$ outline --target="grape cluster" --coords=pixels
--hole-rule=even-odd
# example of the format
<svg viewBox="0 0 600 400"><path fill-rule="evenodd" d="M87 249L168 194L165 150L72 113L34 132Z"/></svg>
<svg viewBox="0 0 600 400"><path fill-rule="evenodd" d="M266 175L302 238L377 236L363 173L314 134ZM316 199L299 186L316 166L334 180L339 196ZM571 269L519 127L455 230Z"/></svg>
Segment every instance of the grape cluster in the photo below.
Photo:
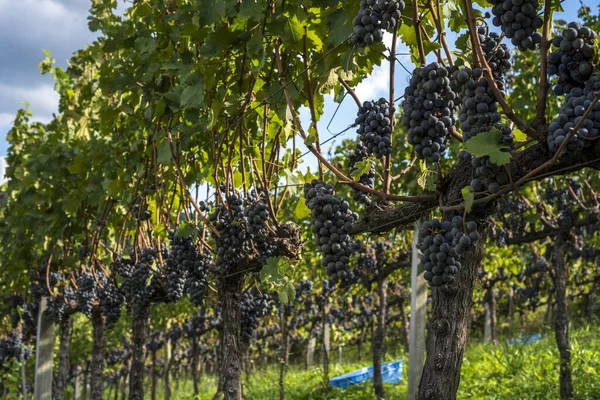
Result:
<svg viewBox="0 0 600 400"><path fill-rule="evenodd" d="M558 75L557 83L554 87L554 90L557 95L563 95L567 94L575 87L584 87L585 82L589 80L594 70L595 53L594 46L594 42L596 35L590 28L583 26L576 22L571 22L561 35L555 36L552 41L552 45L558 49L548 55L548 75Z"/></svg>
<svg viewBox="0 0 600 400"><path fill-rule="evenodd" d="M517 47L522 51L533 50L538 46L542 38L542 34L536 31L543 26L543 20L537 14L539 4L537 0L488 0L493 5L492 12L494 16L492 23L496 26L500 26L502 31L507 38L511 39L512 44Z"/></svg>
<svg viewBox="0 0 600 400"><path fill-rule="evenodd" d="M9 332L7 336L3 338L0 338L0 366L5 365L13 359L18 362L21 362L28 359L31 355L31 349L26 345L22 341L21 335L19 331L14 330Z"/></svg>
<svg viewBox="0 0 600 400"><path fill-rule="evenodd" d="M390 155L392 150L391 145L391 120L390 118L392 109L386 99L381 98L377 101L365 101L358 111L355 122L359 127L357 131L365 150L368 155L374 155L378 158Z"/></svg>
<svg viewBox="0 0 600 400"><path fill-rule="evenodd" d="M360 5L360 10L352 22L354 31L351 38L351 42L361 47L365 47L376 42L380 42L384 39L382 30L393 29L400 17L405 5L404 0L361 0Z"/></svg>
<svg viewBox="0 0 600 400"><path fill-rule="evenodd" d="M205 296L208 283L207 277L208 273L208 267L212 259L209 254L206 254L198 252L196 257L196 261L188 271L188 277L186 290L189 296L191 303L197 306L201 304Z"/></svg>
<svg viewBox="0 0 600 400"><path fill-rule="evenodd" d="M218 207L210 217L219 232L219 237L216 238L217 248L217 254L216 265L222 273L226 273L229 267L253 252L257 252L263 261L272 256L276 255L276 248L269 239L267 224L269 217L268 206L262 198L263 194L252 190L246 199L235 193L231 194L227 200L229 211L223 207Z"/></svg>
<svg viewBox="0 0 600 400"><path fill-rule="evenodd" d="M198 262L197 251L191 236L185 237L178 236L175 232L170 232L170 248L165 267L165 272L167 280L167 287L169 300L173 302L177 301L183 296L185 284L190 270L194 270Z"/></svg>
<svg viewBox="0 0 600 400"><path fill-rule="evenodd" d="M261 294L257 291L253 291L252 293L248 292L244 293L240 304L241 320L241 337L245 342L249 342L255 329L259 326L259 322L258 318L267 314L270 308L268 303L269 297L267 294Z"/></svg>
<svg viewBox="0 0 600 400"><path fill-rule="evenodd" d="M479 234L477 230L477 223L473 221L464 222L462 217L456 216L450 221L445 221L441 222L436 219L424 223L418 234L419 241L418 245L422 255L421 262L425 269L424 278L434 287L438 287L446 285L453 282L456 274L461 268L460 258L479 240ZM465 231L463 231L463 223Z"/></svg>
<svg viewBox="0 0 600 400"><path fill-rule="evenodd" d="M63 287L63 293L51 298L48 304L47 312L51 313L54 317L56 322L60 322L72 315L78 310L77 303L76 293L72 288L68 287Z"/></svg>
<svg viewBox="0 0 600 400"><path fill-rule="evenodd" d="M455 68L452 73L452 86L459 92L462 106L459 115L460 127L463 133L463 142L467 142L471 138L475 136L479 133L488 131L493 126L502 130L499 124L501 117L498 104L487 78L483 77L483 71L479 68L470 69L470 68L457 69ZM503 133L502 143L510 146L513 142L514 138L508 127ZM507 93L502 79L496 82L503 96Z"/></svg>
<svg viewBox="0 0 600 400"><path fill-rule="evenodd" d="M122 262L119 269L119 273L122 277L121 289L125 298L129 311L134 311L144 307L148 303L150 288L148 282L151 276L151 267L158 254L157 249L153 248L144 248L138 256L138 262L136 263L126 261Z"/></svg>
<svg viewBox="0 0 600 400"><path fill-rule="evenodd" d="M145 204L141 206L137 204L135 204L132 210L132 214L135 219L139 219L139 221L146 221L150 219L151 218L151 214L148 210L146 205Z"/></svg>
<svg viewBox="0 0 600 400"><path fill-rule="evenodd" d="M465 68L460 70L455 68L452 74L452 86L459 90L462 106L459 114L460 126L463 133L463 143L482 132L486 132L493 128L497 129L501 134L500 138L501 144L507 146L508 151L514 149L514 136L510 127L501 125L501 116L497 102L488 80L483 75L483 71L478 68L473 69ZM459 153L461 159L470 161L473 168L473 178L470 186L475 193L488 190L492 193L498 192L502 185L508 184L508 177L504 167L493 164L487 156L479 158L473 157L464 150ZM500 73L501 69L497 69L495 81L503 96L506 92L504 78Z"/></svg>
<svg viewBox="0 0 600 400"><path fill-rule="evenodd" d="M367 158L368 154L365 147L361 144L357 144L356 148L349 158L349 169L352 174L356 169L355 164ZM370 188L374 188L375 180L375 166L373 162L370 162L371 166L367 174L362 174L359 179L358 182L363 185ZM368 194L360 190L354 189L354 193L353 196L354 200L362 203L369 206L372 202Z"/></svg>
<svg viewBox="0 0 600 400"><path fill-rule="evenodd" d="M558 117L550 123L547 141L549 149L552 153L556 153L561 145L567 138L572 129L578 125L587 109L591 106L596 92L600 90L600 75L594 75L586 84L585 88L574 87L565 98L565 102L561 107ZM581 126L562 150L560 155L571 154L576 152L586 147L591 146L594 142L586 139L598 138L600 125L600 101L594 105L593 110L583 122Z"/></svg>
<svg viewBox="0 0 600 400"><path fill-rule="evenodd" d="M433 163L441 160L441 154L447 147L447 135L454 124L455 102L457 95L450 85L449 70L436 61L428 65L424 65L415 69L410 80L410 84L405 88L402 123L408 131L408 141L412 145L419 158L425 158Z"/></svg>
<svg viewBox="0 0 600 400"><path fill-rule="evenodd" d="M83 272L78 278L76 282L77 284L76 296L79 309L90 319L95 302L98 302L98 298L99 290L98 283L105 284L106 280L103 274L99 273L95 276L89 272Z"/></svg>
<svg viewBox="0 0 600 400"><path fill-rule="evenodd" d="M478 30L479 37L483 52L492 73L492 75L498 86L505 87L505 79L504 75L512 66L510 59L510 52L507 45L501 42L501 38L497 33L493 32L486 33L486 29L483 27L479 27Z"/></svg>
<svg viewBox="0 0 600 400"><path fill-rule="evenodd" d="M302 279L298 284L295 289L296 293L296 301L300 301L303 296L309 295L312 291L314 286L313 281L309 280L306 280Z"/></svg>
<svg viewBox="0 0 600 400"><path fill-rule="evenodd" d="M99 291L100 307L105 318L106 327L109 328L113 327L118 321L121 315L121 309L125 300L125 299L121 291L110 281Z"/></svg>
<svg viewBox="0 0 600 400"><path fill-rule="evenodd" d="M333 194L333 186L317 180L304 185L304 196L306 200L306 204L311 211L312 223L311 231L316 234L317 245L323 257L322 263L331 279L346 281L352 278L348 265L352 251L350 237L348 233L351 229L353 224L358 218L358 214L351 211L348 202Z"/></svg>

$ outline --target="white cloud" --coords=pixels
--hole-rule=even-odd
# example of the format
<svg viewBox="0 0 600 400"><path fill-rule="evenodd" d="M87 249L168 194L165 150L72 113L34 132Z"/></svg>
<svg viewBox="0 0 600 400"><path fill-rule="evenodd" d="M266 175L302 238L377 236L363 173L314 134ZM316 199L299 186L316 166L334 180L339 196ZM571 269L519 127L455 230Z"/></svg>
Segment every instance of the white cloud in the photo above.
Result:
<svg viewBox="0 0 600 400"><path fill-rule="evenodd" d="M33 120L43 122L49 122L52 118L52 113L56 113L60 96L54 89L52 85L46 84L39 85L35 87L21 87L13 86L8 84L0 83L0 93L3 93L3 97L0 101L0 107L3 109L16 109L26 107L20 102L27 102L33 113ZM14 120L15 114L5 113L0 113L0 125L11 125Z"/></svg>
<svg viewBox="0 0 600 400"><path fill-rule="evenodd" d="M358 97L361 101L374 100L386 94L389 88L389 75L390 71L389 67L389 63L384 61L381 66L377 66L373 69L373 73L356 86L355 91Z"/></svg>

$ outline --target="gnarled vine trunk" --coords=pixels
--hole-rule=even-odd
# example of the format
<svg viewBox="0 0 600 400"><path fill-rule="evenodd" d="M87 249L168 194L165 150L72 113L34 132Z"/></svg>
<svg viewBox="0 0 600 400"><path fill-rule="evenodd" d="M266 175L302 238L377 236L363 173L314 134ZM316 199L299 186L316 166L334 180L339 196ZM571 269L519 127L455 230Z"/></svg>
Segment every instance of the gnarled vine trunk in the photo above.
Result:
<svg viewBox="0 0 600 400"><path fill-rule="evenodd" d="M244 275L240 273L220 280L221 305L222 313L222 324L219 373L220 381L219 387L224 396L224 400L242 400L242 394L241 375L242 367L241 324L241 318L240 307L243 289Z"/></svg>
<svg viewBox="0 0 600 400"><path fill-rule="evenodd" d="M191 360L190 366L193 384L194 395L197 396L199 393L199 383L200 383L198 370L199 368L199 352L198 339L195 335L192 339L192 349Z"/></svg>
<svg viewBox="0 0 600 400"><path fill-rule="evenodd" d="M481 263L483 256L481 240L473 250L468 252L462 262L462 269L456 276L456 280L447 291L437 288L432 288L432 305L430 327L428 334L427 353L417 396L418 400L455 400L460 382L460 374L467 337L467 327L473 300L473 291L476 271Z"/></svg>
<svg viewBox="0 0 600 400"><path fill-rule="evenodd" d="M323 371L324 383L327 388L331 388L331 383L329 379L329 366L330 358L329 360L330 350L330 334L329 313L331 305L327 303L327 299L325 299L326 304L323 305L322 310L322 352L322 359Z"/></svg>
<svg viewBox="0 0 600 400"><path fill-rule="evenodd" d="M560 357L560 393L561 399L573 399L573 388L571 368L571 357L569 345L569 321L568 317L566 288L567 282L566 255L569 244L567 238L559 235L555 243L553 251L554 277L554 281L556 301L556 313L554 321L555 335Z"/></svg>
<svg viewBox="0 0 600 400"><path fill-rule="evenodd" d="M63 400L67 384L70 366L69 363L69 351L72 329L72 315L65 315L59 324L59 343L58 364L55 388L55 400Z"/></svg>
<svg viewBox="0 0 600 400"><path fill-rule="evenodd" d="M148 334L148 328L150 312L150 305L136 308L132 321L133 348L131 365L129 377L129 400L144 400L144 375L146 352L146 341Z"/></svg>
<svg viewBox="0 0 600 400"><path fill-rule="evenodd" d="M403 335L403 339L404 350L406 354L409 354L410 339L410 329L408 315L406 311L405 303L405 299L402 297L399 302L399 306L401 314L402 320Z"/></svg>
<svg viewBox="0 0 600 400"><path fill-rule="evenodd" d="M282 340L281 352L280 359L280 371L279 380L280 396L280 400L284 400L285 396L285 391L284 380L288 359L288 347L289 343L288 338L288 328L289 306L283 305L284 309L281 318Z"/></svg>
<svg viewBox="0 0 600 400"><path fill-rule="evenodd" d="M386 314L386 306L387 302L386 295L388 282L386 277L378 281L378 288L379 306L377 314L377 321L376 328L374 332L372 340L373 346L373 370L374 374L373 379L374 390L379 400L380 399L384 399L386 395L383 385L381 366L383 354L384 329Z"/></svg>
<svg viewBox="0 0 600 400"><path fill-rule="evenodd" d="M153 400L156 399L157 380L156 359L156 351L152 351L151 354L151 397Z"/></svg>
<svg viewBox="0 0 600 400"><path fill-rule="evenodd" d="M105 342L105 322L101 311L99 307L94 307L92 312L91 319L93 330L93 337L92 358L90 368L90 384L91 400L102 400L104 387L103 382L103 378Z"/></svg>
<svg viewBox="0 0 600 400"><path fill-rule="evenodd" d="M171 392L170 377L172 365L172 359L173 361L172 354L173 346L168 339L165 344L165 354L166 362L164 374L164 400L170 400L171 396Z"/></svg>

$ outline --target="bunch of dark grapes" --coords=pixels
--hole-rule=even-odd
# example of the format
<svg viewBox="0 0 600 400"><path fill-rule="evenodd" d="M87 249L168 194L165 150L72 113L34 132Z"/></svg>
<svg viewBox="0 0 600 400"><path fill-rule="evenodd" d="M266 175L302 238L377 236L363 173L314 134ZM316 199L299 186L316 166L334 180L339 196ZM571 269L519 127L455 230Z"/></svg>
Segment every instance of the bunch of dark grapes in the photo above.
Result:
<svg viewBox="0 0 600 400"><path fill-rule="evenodd" d="M363 249L363 251L359 253L358 257L356 259L356 266L357 266L355 274L364 286L370 289L370 279L376 272L376 261L375 256L371 250L367 249Z"/></svg>
<svg viewBox="0 0 600 400"><path fill-rule="evenodd" d="M351 229L354 222L358 219L358 215L350 210L348 202L333 194L333 186L314 179L310 184L304 184L304 196L306 200L306 204L311 211L312 221L311 231L316 234L317 245L323 257L322 263L331 279L345 281L352 280L351 270L349 271L348 264L353 251L348 233Z"/></svg>
<svg viewBox="0 0 600 400"><path fill-rule="evenodd" d="M147 206L146 204L145 204L141 206L137 204L136 203L133 207L132 212L133 217L137 220L142 221L146 221L150 219L151 215L150 211L148 211Z"/></svg>
<svg viewBox="0 0 600 400"><path fill-rule="evenodd" d="M380 42L384 39L382 30L393 29L400 17L405 5L404 0L361 0L360 5L360 10L352 22L354 31L351 38L351 42L361 47L365 47L376 42Z"/></svg>
<svg viewBox="0 0 600 400"><path fill-rule="evenodd" d="M241 337L245 342L249 342L255 329L258 327L259 322L258 318L267 314L270 308L268 302L269 296L265 294L261 294L257 291L245 292L242 298L240 306L241 318Z"/></svg>
<svg viewBox="0 0 600 400"><path fill-rule="evenodd" d="M48 304L47 312L53 314L56 322L60 322L64 320L73 314L78 310L77 303L77 298L75 292L72 288L68 287L63 287L63 293L53 298L51 298Z"/></svg>
<svg viewBox="0 0 600 400"><path fill-rule="evenodd" d="M109 328L113 327L118 321L121 315L121 311L125 298L121 292L110 280L103 288L99 290L100 307L105 318L106 327Z"/></svg>
<svg viewBox="0 0 600 400"><path fill-rule="evenodd" d="M18 362L21 362L28 359L31 355L31 349L22 342L20 331L14 330L9 332L7 336L3 338L0 338L0 366L5 365L13 359Z"/></svg>
<svg viewBox="0 0 600 400"><path fill-rule="evenodd" d="M355 167L356 163L360 162L367 158L368 154L366 148L361 144L357 144L356 148L349 158L349 170L352 174L357 168ZM367 174L362 174L358 181L362 185L370 188L374 188L375 180L375 166L373 162L370 162L371 166ZM370 205L372 201L368 194L360 190L354 189L353 199L366 205Z"/></svg>
<svg viewBox="0 0 600 400"><path fill-rule="evenodd" d="M538 46L542 38L542 34L536 31L543 26L543 20L537 14L539 4L537 0L487 0L493 5L492 12L494 16L492 23L496 26L500 26L502 31L507 38L511 39L512 44L517 47L522 51L533 50Z"/></svg>
<svg viewBox="0 0 600 400"><path fill-rule="evenodd" d="M217 255L216 264L220 271L226 274L229 267L253 252L257 252L263 261L272 256L276 255L276 249L268 238L269 232L267 226L269 215L268 209L261 192L250 191L248 198L244 198L233 192L229 197L227 201L230 210L220 206L210 217L220 234L216 239Z"/></svg>
<svg viewBox="0 0 600 400"><path fill-rule="evenodd" d="M561 35L555 36L552 41L552 45L558 49L548 55L548 75L558 75L557 83L554 87L554 91L558 95L568 94L575 87L584 87L585 82L588 81L594 71L595 51L594 46L594 42L596 35L590 28L583 26L576 22L570 22L567 29L563 30Z"/></svg>
<svg viewBox="0 0 600 400"><path fill-rule="evenodd" d="M357 132L367 154L372 155L380 159L384 156L389 156L391 153L391 108L387 100L382 98L377 101L365 101L359 109L355 123L359 125Z"/></svg>
<svg viewBox="0 0 600 400"><path fill-rule="evenodd" d="M549 149L552 153L556 153L563 142L567 139L572 129L576 127L580 122L585 112L591 105L597 92L600 91L600 75L594 75L586 84L585 88L574 87L567 95L557 118L553 120L549 126L549 132L547 140ZM572 154L592 145L595 141L589 140L599 136L600 120L600 102L597 102L590 113L577 131L563 148L560 155Z"/></svg>
<svg viewBox="0 0 600 400"><path fill-rule="evenodd" d="M408 131L408 141L412 145L419 158L425 158L432 162L440 161L442 152L446 149L449 131L454 124L455 102L457 95L450 85L449 70L440 64L435 62L428 65L421 66L415 69L410 80L410 84L406 87L403 105L403 114L402 123Z"/></svg>
<svg viewBox="0 0 600 400"><path fill-rule="evenodd" d="M461 70L455 69L452 74L452 84L455 89L460 91L462 106L459 114L460 126L463 133L463 143L482 132L487 132L494 127L500 132L500 144L507 146L506 151L514 150L514 136L510 127L500 125L501 117L498 104L487 78L483 77L483 71L478 68L473 69L465 68ZM504 167L496 165L486 156L479 158L473 157L464 149L459 155L461 159L469 160L473 168L473 178L470 186L475 193L488 190L492 193L498 192L502 185L508 184L508 176ZM506 92L505 83L502 75L498 74L498 78L494 81L504 96Z"/></svg>
<svg viewBox="0 0 600 400"><path fill-rule="evenodd" d="M493 32L486 33L485 27L479 27L478 32L483 52L490 68L495 81L500 85L500 81L504 87L505 81L504 73L512 67L510 60L510 52L507 45L501 42L501 38L497 33Z"/></svg>
<svg viewBox="0 0 600 400"><path fill-rule="evenodd" d="M138 263L123 261L119 269L119 273L122 277L121 289L126 301L127 306L129 311L134 311L144 307L147 303L149 299L149 288L148 284L151 274L151 267L158 254L157 249L153 248L144 248L138 256Z"/></svg>
<svg viewBox="0 0 600 400"><path fill-rule="evenodd" d="M311 293L313 289L314 285L312 280L306 280L302 279L298 284L295 289L296 293L296 301L301 301L301 298Z"/></svg>
<svg viewBox="0 0 600 400"><path fill-rule="evenodd" d="M502 143L509 146L513 146L514 137L510 129L500 126L501 117L498 104L487 78L483 77L483 71L479 68L465 68L463 69L455 69L452 73L452 86L459 91L462 105L459 115L460 127L463 133L463 142L465 143L471 138L482 132L487 132L492 126L502 131ZM506 95L506 90L503 79L496 82L502 95Z"/></svg>
<svg viewBox="0 0 600 400"><path fill-rule="evenodd" d="M453 282L456 274L461 268L460 260L465 253L474 246L479 239L479 234L477 230L477 224L473 221L464 222L462 217L456 216L450 221L445 221L441 222L436 219L424 223L418 234L419 242L419 249L422 253L421 262L425 269L424 278L434 287L438 287L446 285ZM466 228L466 232L462 230Z"/></svg>
<svg viewBox="0 0 600 400"><path fill-rule="evenodd" d="M78 307L89 319L92 313L93 308L98 301L99 289L99 283L105 285L107 281L104 275L100 272L95 275L89 272L85 272L79 276L76 282L77 286L76 295Z"/></svg>
<svg viewBox="0 0 600 400"><path fill-rule="evenodd" d="M180 237L174 231L170 235L170 248L165 267L165 272L167 279L167 287L169 300L173 302L177 301L183 296L185 284L190 270L194 270L198 261L197 252L192 236L186 237Z"/></svg>
<svg viewBox="0 0 600 400"><path fill-rule="evenodd" d="M205 296L208 283L207 277L208 273L208 267L212 259L210 255L198 252L196 257L196 261L188 271L188 277L186 290L189 296L191 303L197 306L201 304Z"/></svg>

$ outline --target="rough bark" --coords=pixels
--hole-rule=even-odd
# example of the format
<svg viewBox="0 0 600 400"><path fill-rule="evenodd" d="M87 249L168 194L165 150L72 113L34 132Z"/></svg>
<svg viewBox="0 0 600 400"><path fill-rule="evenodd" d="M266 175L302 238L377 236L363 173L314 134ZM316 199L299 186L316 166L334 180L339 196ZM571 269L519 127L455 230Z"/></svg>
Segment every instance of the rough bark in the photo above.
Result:
<svg viewBox="0 0 600 400"><path fill-rule="evenodd" d="M131 366L129 376L129 400L144 400L144 380L146 349L146 342L148 334L148 330L150 311L150 305L145 305L142 307L137 307L136 311L133 316L132 323L133 348Z"/></svg>
<svg viewBox="0 0 600 400"><path fill-rule="evenodd" d="M491 317L490 306L489 302L486 297L486 299L484 303L484 324L483 343L487 343L491 341Z"/></svg>
<svg viewBox="0 0 600 400"><path fill-rule="evenodd" d="M548 296L545 315L544 316L544 325L549 327L552 323L552 311L554 303L553 297L554 293L555 292L550 292Z"/></svg>
<svg viewBox="0 0 600 400"><path fill-rule="evenodd" d="M556 341L560 356L560 393L561 399L572 399L574 395L571 370L571 357L569 345L569 323L567 307L566 285L567 285L566 255L569 244L566 237L561 236L557 238L553 251L554 275L554 281L556 301L556 313L554 323Z"/></svg>
<svg viewBox="0 0 600 400"><path fill-rule="evenodd" d="M406 354L409 354L410 340L410 329L408 315L406 311L405 302L404 298L400 298L399 304L402 320L403 336L403 340L404 350Z"/></svg>
<svg viewBox="0 0 600 400"><path fill-rule="evenodd" d="M595 302L597 286L598 284L596 280L593 281L588 297L587 311L588 317L588 322L591 326L594 322L594 317L596 305L596 300Z"/></svg>
<svg viewBox="0 0 600 400"><path fill-rule="evenodd" d="M288 324L289 308L287 305L283 305L284 309L281 318L282 340L280 359L279 389L280 400L284 400L285 396L285 390L284 379L286 371L288 354Z"/></svg>
<svg viewBox="0 0 600 400"><path fill-rule="evenodd" d="M105 359L104 355L106 338L105 337L105 322L99 307L94 307L91 317L93 332L92 358L90 366L90 384L91 400L101 400L103 395L103 374Z"/></svg>
<svg viewBox="0 0 600 400"><path fill-rule="evenodd" d="M156 399L157 379L157 373L156 356L156 352L152 350L151 355L151 397L153 400Z"/></svg>
<svg viewBox="0 0 600 400"><path fill-rule="evenodd" d="M197 396L199 392L199 384L200 382L198 374L199 360L199 353L198 338L194 336L192 339L192 352L191 356L190 365L191 372L193 384L194 395Z"/></svg>
<svg viewBox="0 0 600 400"><path fill-rule="evenodd" d="M325 299L326 304L323 305L322 310L322 347L322 359L323 371L324 383L327 388L331 388L331 383L329 378L330 348L330 334L329 313L331 305L327 303L327 299Z"/></svg>
<svg viewBox="0 0 600 400"><path fill-rule="evenodd" d="M85 370L82 374L83 374L83 382L81 395L81 399L83 400L87 400L88 386L88 374Z"/></svg>
<svg viewBox="0 0 600 400"><path fill-rule="evenodd" d="M366 324L362 329L358 341L357 345L358 349L357 348L358 354L358 361L362 361L362 347L366 333L367 329L367 328Z"/></svg>
<svg viewBox="0 0 600 400"><path fill-rule="evenodd" d="M411 260L411 301L410 334L409 363L408 368L408 398L411 400L415 399L418 389L418 384L421 378L425 354L425 346L427 315L427 283L423 277L424 269L419 263L419 255L417 245L418 224L415 224L415 234L413 240Z"/></svg>
<svg viewBox="0 0 600 400"><path fill-rule="evenodd" d="M164 389L165 391L164 396L164 400L170 400L171 396L170 377L172 365L172 346L171 341L167 340L165 344L165 357L166 361L164 375Z"/></svg>
<svg viewBox="0 0 600 400"><path fill-rule="evenodd" d="M66 315L61 322L60 320L59 329L59 350L58 359L59 357L55 388L55 400L63 400L67 384L70 366L69 361L69 351L72 329L72 316Z"/></svg>
<svg viewBox="0 0 600 400"><path fill-rule="evenodd" d="M406 226L429 214L432 209L439 207L439 199L434 199L417 203L405 202L399 207L374 207L358 221L353 226L351 234L355 235L368 232L373 233L386 233L398 228ZM600 141L584 151L566 155L560 158L560 163L556 163L539 172L545 176L562 175L585 168L600 169ZM523 151L517 152L506 166L509 174L515 182L540 166L553 157L545 142L531 146ZM466 186L470 185L472 174L472 168L470 162L465 161L458 164L438 185L438 191L444 194L444 204L455 204L463 202L461 190ZM477 203L471 213L471 218L484 219L493 214L497 208L495 202L491 201L483 205Z"/></svg>
<svg viewBox="0 0 600 400"><path fill-rule="evenodd" d="M222 326L220 356L220 366L219 370L220 380L220 389L224 396L224 400L241 400L242 396L241 375L241 364L242 360L241 345L241 319L240 306L243 289L244 275L240 273L220 280L221 307L222 313Z"/></svg>
<svg viewBox="0 0 600 400"><path fill-rule="evenodd" d="M496 343L497 339L497 301L495 292L493 287L491 288L490 289L490 302L491 324L491 338L494 343Z"/></svg>
<svg viewBox="0 0 600 400"><path fill-rule="evenodd" d="M433 301L427 347L427 354L418 392L418 400L431 400L436 399L455 400L460 381L460 374L467 337L467 324L473 302L472 298L476 272L483 258L482 244L480 240L473 250L468 252L462 262L462 270L456 275L456 279L445 292L439 288L432 288L432 297Z"/></svg>
<svg viewBox="0 0 600 400"><path fill-rule="evenodd" d="M386 306L387 279L385 278L378 282L378 289L379 307L377 315L377 322L375 331L372 339L373 347L372 351L373 355L373 369L374 375L373 379L374 391L379 399L384 399L386 396L383 385L381 368L382 360L384 357L383 351L384 331L384 327L386 315Z"/></svg>
<svg viewBox="0 0 600 400"><path fill-rule="evenodd" d="M54 347L54 325L53 316L46 312L48 301L46 298L42 298L39 310L37 330L36 355L35 383L34 388L34 396L35 400L52 400L52 375Z"/></svg>
<svg viewBox="0 0 600 400"><path fill-rule="evenodd" d="M125 376L123 378L123 382L121 388L121 400L125 400L127 395L127 391L129 380L129 372L127 372ZM129 371L129 368L127 368L127 371Z"/></svg>
<svg viewBox="0 0 600 400"><path fill-rule="evenodd" d="M508 291L508 298L509 306L508 304L509 322L509 337L512 339L514 336L514 295L513 290L511 287Z"/></svg>

